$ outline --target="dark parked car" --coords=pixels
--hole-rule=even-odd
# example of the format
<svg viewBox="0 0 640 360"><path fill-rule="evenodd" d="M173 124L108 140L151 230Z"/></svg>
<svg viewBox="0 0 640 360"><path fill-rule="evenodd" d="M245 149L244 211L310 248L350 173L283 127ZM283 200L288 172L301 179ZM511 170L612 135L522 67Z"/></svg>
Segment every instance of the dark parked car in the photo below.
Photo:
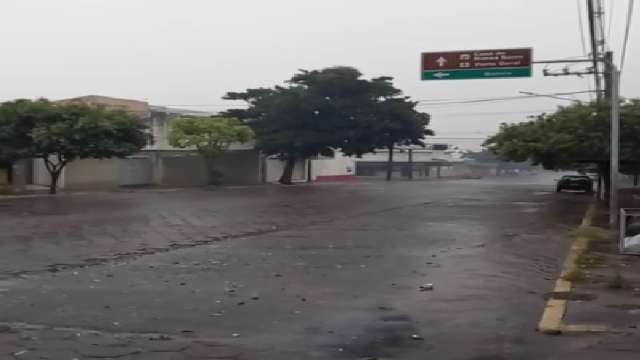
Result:
<svg viewBox="0 0 640 360"><path fill-rule="evenodd" d="M560 192L564 190L575 190L582 191L590 193L593 192L593 183L592 179L588 176L584 175L564 175L557 183L556 191Z"/></svg>

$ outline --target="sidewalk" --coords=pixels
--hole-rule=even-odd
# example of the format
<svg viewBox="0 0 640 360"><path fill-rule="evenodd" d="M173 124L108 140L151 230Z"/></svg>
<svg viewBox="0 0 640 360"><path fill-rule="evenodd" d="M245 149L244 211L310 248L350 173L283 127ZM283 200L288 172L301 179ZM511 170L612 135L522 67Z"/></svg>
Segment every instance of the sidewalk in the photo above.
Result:
<svg viewBox="0 0 640 360"><path fill-rule="evenodd" d="M640 323L640 256L618 255L616 232L608 230L608 212L605 206L598 206L592 220L592 226L584 229L584 234L591 239L586 252L575 260L576 270L570 274L573 288L570 294L564 321L568 333L574 336L589 336L593 342L589 349L589 354L593 359L610 358L615 353L615 358L637 358L640 348L638 340ZM640 200L627 193L620 202L623 207L640 207Z"/></svg>

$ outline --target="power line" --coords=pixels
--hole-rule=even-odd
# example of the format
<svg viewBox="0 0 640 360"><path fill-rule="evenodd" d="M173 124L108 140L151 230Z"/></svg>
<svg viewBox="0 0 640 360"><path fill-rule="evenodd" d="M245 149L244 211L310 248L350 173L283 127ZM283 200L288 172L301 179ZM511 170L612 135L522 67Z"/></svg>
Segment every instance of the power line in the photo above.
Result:
<svg viewBox="0 0 640 360"><path fill-rule="evenodd" d="M588 90L584 91L562 92L547 94L519 95L489 98L464 99L452 100L418 100L418 106L435 106L440 105L463 104L479 103L488 102L502 101L519 100L536 98L540 98L552 96L570 95L577 94L586 93L590 93L593 91Z"/></svg>
<svg viewBox="0 0 640 360"><path fill-rule="evenodd" d="M586 42L584 34L584 26L582 16L583 12L581 2L582 4L582 0L577 0L578 16L578 21L580 37L583 53L586 57L587 53Z"/></svg>
<svg viewBox="0 0 640 360"><path fill-rule="evenodd" d="M630 30L632 19L633 12L634 8L634 0L628 0L628 9L626 25L623 45L621 58L620 69L619 71L621 75L624 67L625 60Z"/></svg>
<svg viewBox="0 0 640 360"><path fill-rule="evenodd" d="M582 5L582 0L576 0L578 13L578 22L581 44L582 50L585 57L589 55L586 44L584 29L583 13L584 13ZM591 81L589 79L585 79L589 90L592 91ZM593 95L589 94L590 101L593 101Z"/></svg>
<svg viewBox="0 0 640 360"><path fill-rule="evenodd" d="M431 112L432 118L451 117L456 117L479 116L487 116L504 115L527 114L542 113L554 111L558 109L536 109L538 110L516 111L508 111L486 112L475 112L443 113L440 114Z"/></svg>
<svg viewBox="0 0 640 360"><path fill-rule="evenodd" d="M608 28L606 38L607 45L608 44L610 43L612 26L613 21L613 17L614 5L615 1L613 0L609 0L610 2L609 12L608 23ZM579 1L581 0L577 0Z"/></svg>

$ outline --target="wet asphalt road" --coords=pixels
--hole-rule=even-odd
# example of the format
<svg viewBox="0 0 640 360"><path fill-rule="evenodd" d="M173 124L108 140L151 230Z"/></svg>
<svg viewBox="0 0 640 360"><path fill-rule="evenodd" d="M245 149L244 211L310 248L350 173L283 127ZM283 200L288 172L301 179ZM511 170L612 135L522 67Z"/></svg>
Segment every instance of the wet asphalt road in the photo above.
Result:
<svg viewBox="0 0 640 360"><path fill-rule="evenodd" d="M552 177L446 181L378 182L227 189L214 191L190 190L83 194L65 197L0 200L0 225L4 230L0 237L0 321L50 325L128 333L151 332L197 339L212 339L242 349L242 359L364 359L555 359L557 343L534 332L544 305L544 294L551 289L570 243L567 233L580 222L588 196L553 193ZM420 284L433 283L433 291L419 291Z"/></svg>

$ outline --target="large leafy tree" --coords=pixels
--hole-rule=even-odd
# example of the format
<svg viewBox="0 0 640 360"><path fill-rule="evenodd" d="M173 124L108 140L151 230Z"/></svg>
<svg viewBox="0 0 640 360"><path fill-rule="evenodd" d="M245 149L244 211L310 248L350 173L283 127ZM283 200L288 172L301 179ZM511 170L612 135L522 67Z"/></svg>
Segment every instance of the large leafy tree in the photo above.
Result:
<svg viewBox="0 0 640 360"><path fill-rule="evenodd" d="M428 115L415 112L415 104L402 97L400 91L393 86L389 77L382 77L369 80L364 79L359 71L350 67L333 67L320 70L308 71L303 70L294 75L285 86L270 88L249 89L244 92L227 94L225 99L246 101L250 106L246 109L229 110L226 114L244 119L256 133L256 147L268 155L276 155L287 161L280 182L289 185L296 161L321 154L328 155L339 149L350 155L361 155L381 147L387 147L390 141L397 143L421 143L419 138L427 134Z"/></svg>
<svg viewBox="0 0 640 360"><path fill-rule="evenodd" d="M169 135L169 141L171 145L182 148L194 148L207 159L208 166L212 166L212 161L214 158L228 149L232 143L241 143L249 141L253 138L253 131L239 120L235 118L225 117L183 117L175 120L172 124ZM209 168L210 176L213 176L213 169Z"/></svg>
<svg viewBox="0 0 640 360"><path fill-rule="evenodd" d="M56 194L58 180L67 163L78 159L95 158L100 159L126 156L138 151L148 143L149 137L144 126L133 116L123 111L89 106L81 104L56 104L43 100L32 101L20 100L0 105L0 117L3 123L2 128L11 129L10 135L15 138L1 151L13 161L22 158L41 158L51 176L50 193Z"/></svg>
<svg viewBox="0 0 640 360"><path fill-rule="evenodd" d="M567 169L583 170L589 167L595 168L605 181L605 187L609 182L609 147L610 127L609 114L606 108L601 108L596 104L589 103L560 107L555 113L541 114L532 120L517 124L502 124L498 133L486 140L485 145L502 160L519 162L530 161L547 169ZM623 172L634 171L632 164L640 160L640 100L630 100L621 104L621 129L620 156Z"/></svg>

